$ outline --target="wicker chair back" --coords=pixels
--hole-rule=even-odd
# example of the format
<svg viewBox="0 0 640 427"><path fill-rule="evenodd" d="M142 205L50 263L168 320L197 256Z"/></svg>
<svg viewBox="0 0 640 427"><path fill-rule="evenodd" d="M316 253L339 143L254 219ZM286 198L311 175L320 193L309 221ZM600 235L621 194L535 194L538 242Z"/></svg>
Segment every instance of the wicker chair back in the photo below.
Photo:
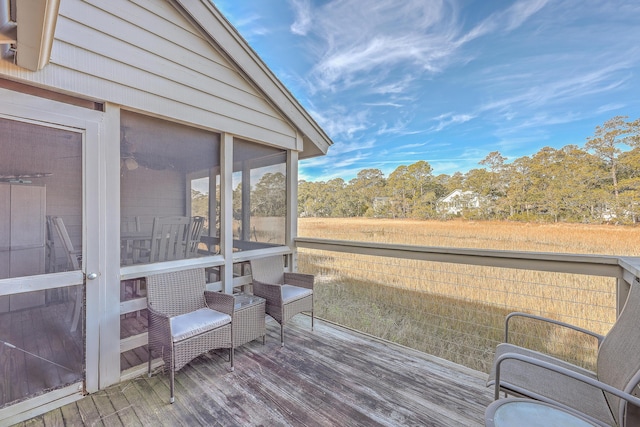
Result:
<svg viewBox="0 0 640 427"><path fill-rule="evenodd" d="M270 284L284 284L284 260L283 256L271 256L265 258L255 259L251 260L251 267L253 280Z"/></svg>
<svg viewBox="0 0 640 427"><path fill-rule="evenodd" d="M166 316L173 317L200 309L206 307L204 294L206 283L204 269L200 268L192 269L155 275L147 277L147 296L150 307Z"/></svg>

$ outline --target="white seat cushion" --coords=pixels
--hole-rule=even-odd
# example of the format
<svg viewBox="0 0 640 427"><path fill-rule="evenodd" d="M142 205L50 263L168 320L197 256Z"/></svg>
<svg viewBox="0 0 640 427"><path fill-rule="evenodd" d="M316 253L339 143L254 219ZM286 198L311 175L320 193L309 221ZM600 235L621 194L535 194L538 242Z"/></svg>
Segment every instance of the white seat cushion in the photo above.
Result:
<svg viewBox="0 0 640 427"><path fill-rule="evenodd" d="M283 303L288 303L308 296L313 294L313 290L305 288L291 285L283 284L281 288Z"/></svg>
<svg viewBox="0 0 640 427"><path fill-rule="evenodd" d="M201 309L171 318L170 321L173 343L178 342L217 328L231 322L231 317L227 314L223 313L207 308L201 308Z"/></svg>

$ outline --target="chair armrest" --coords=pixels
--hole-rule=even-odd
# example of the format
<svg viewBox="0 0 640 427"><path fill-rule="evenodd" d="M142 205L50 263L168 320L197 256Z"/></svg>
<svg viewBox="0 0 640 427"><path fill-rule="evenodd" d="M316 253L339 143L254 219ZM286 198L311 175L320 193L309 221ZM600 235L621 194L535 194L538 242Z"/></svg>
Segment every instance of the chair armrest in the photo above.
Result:
<svg viewBox="0 0 640 427"><path fill-rule="evenodd" d="M290 273L284 272L284 280L285 284L297 286L313 290L314 284L314 276L310 274L296 273Z"/></svg>
<svg viewBox="0 0 640 427"><path fill-rule="evenodd" d="M170 316L164 314L159 311L158 311L153 308L148 306L147 308L150 320L153 319L154 321L161 322L166 322L168 325L170 322Z"/></svg>
<svg viewBox="0 0 640 427"><path fill-rule="evenodd" d="M260 297L264 298L267 302L267 304L271 305L282 306L282 294L281 285L274 284L270 284L253 280L252 282L253 290L253 294Z"/></svg>
<svg viewBox="0 0 640 427"><path fill-rule="evenodd" d="M206 303L209 308L214 310L220 312L227 314L233 317L235 304L235 300L233 295L228 294L220 292L206 291L204 293Z"/></svg>
<svg viewBox="0 0 640 427"><path fill-rule="evenodd" d="M503 361L508 360L515 360L537 366L555 372L559 374L587 384L603 391L609 393L634 405L640 408L640 398L595 379L563 367L525 355L516 353L506 353L496 358L495 381L495 388L494 399L498 401L500 390L500 368ZM566 406L558 402L537 394L533 398L566 408ZM621 406L619 416L620 421L624 419L623 407ZM567 408L573 411L577 411L573 408ZM612 407L612 411L617 410Z"/></svg>
<svg viewBox="0 0 640 427"><path fill-rule="evenodd" d="M148 313L148 337L150 344L157 343L161 345L169 345L171 341L172 332L171 330L170 317L150 307L147 307Z"/></svg>
<svg viewBox="0 0 640 427"><path fill-rule="evenodd" d="M522 317L532 319L549 323L574 330L575 331L580 332L593 337L597 339L599 347L603 340L604 336L577 326L573 325L563 322L548 318L527 313L519 312L515 312L508 314L505 320L505 342L508 343L509 323L510 320L515 317Z"/></svg>

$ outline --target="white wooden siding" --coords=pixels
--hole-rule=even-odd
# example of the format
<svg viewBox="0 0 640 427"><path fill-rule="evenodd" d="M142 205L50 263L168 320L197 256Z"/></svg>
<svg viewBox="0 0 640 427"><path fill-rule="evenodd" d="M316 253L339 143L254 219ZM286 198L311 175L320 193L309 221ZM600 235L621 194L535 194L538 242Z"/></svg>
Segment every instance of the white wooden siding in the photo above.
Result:
<svg viewBox="0 0 640 427"><path fill-rule="evenodd" d="M5 74L101 101L109 101L138 111L147 112L210 129L227 132L287 149L296 149L296 129L218 52L200 34L173 6L166 2L141 0L135 2L124 0L66 0L61 3L50 65L35 74L4 62L0 62L0 74Z"/></svg>
<svg viewBox="0 0 640 427"><path fill-rule="evenodd" d="M191 200L186 198L184 177L178 172L171 170L156 171L146 169L142 174L137 170L124 172L132 175L125 186L121 186L121 217L131 217L140 216L144 218L143 222L148 226L144 229L150 230L153 216L186 216L185 200Z"/></svg>

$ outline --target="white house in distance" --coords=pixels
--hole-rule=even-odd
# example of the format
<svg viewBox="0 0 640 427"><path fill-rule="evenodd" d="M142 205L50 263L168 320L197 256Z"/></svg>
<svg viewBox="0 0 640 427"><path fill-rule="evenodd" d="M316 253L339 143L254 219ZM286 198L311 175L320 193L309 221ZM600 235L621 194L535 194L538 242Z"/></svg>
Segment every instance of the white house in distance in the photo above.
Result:
<svg viewBox="0 0 640 427"><path fill-rule="evenodd" d="M442 215L458 215L462 214L464 210L473 209L477 209L481 207L483 201L481 196L474 192L457 189L438 200L436 204L437 212Z"/></svg>
<svg viewBox="0 0 640 427"><path fill-rule="evenodd" d="M209 0L0 0L0 371L5 375L0 383L0 424L10 424L42 413L144 372L146 333L126 334L120 325L131 320L146 304L139 279L149 274L195 267L207 267L210 288L228 293L246 278L236 277L244 261L267 255L283 254L294 264L298 160L326 154L331 140ZM155 257L141 244L160 218L183 218L199 237L197 250L165 259ZM264 178L277 182L281 206L256 214L252 208L255 186Z"/></svg>

